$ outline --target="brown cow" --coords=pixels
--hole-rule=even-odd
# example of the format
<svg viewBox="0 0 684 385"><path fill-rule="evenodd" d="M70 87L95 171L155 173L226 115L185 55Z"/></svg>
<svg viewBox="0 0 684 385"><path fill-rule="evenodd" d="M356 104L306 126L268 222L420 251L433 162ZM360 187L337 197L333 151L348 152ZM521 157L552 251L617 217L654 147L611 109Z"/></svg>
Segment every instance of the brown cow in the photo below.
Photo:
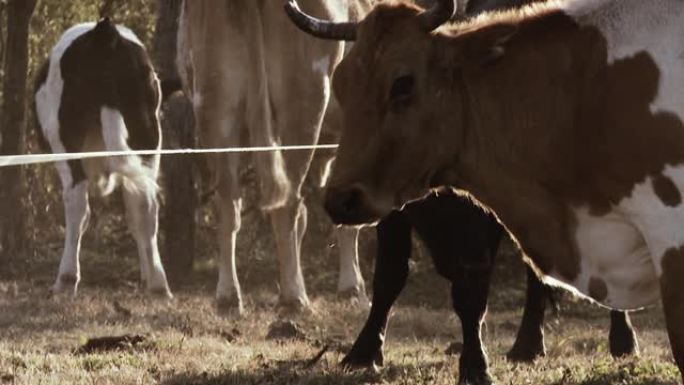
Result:
<svg viewBox="0 0 684 385"><path fill-rule="evenodd" d="M333 87L344 115L344 133L326 194L326 208L335 222L350 224L371 223L410 200L424 195L431 186L454 186L473 195L495 212L545 279L561 285L616 310L640 308L662 299L673 354L680 371L684 373L684 284L678 280L684 273L684 206L681 199L684 188L684 37L684 2L680 0L577 0L557 1L477 18L470 22L443 26L455 9L454 0L444 0L428 11L404 3L380 4L360 23L333 23L309 18L290 3L288 10L300 27L320 37L356 40L355 45L336 70Z"/></svg>
<svg viewBox="0 0 684 385"><path fill-rule="evenodd" d="M180 23L178 45L178 64L186 91L192 100L199 128L201 145L205 147L229 147L315 144L318 139L322 120L330 95L330 74L341 58L343 46L339 43L322 42L297 32L282 11L282 3L271 1L237 0L233 1L193 0L184 2ZM262 207L269 211L276 239L280 275L279 282L281 304L304 306L309 304L300 265L300 248L306 225L306 208L300 193L312 156L312 150L282 153L278 151L253 155L260 182ZM238 176L240 156L233 154L213 157L210 162L217 189L217 203L220 218L217 299L220 308L236 308L242 312L242 300L235 264L235 243L240 224L241 192ZM356 229L341 229L337 236L341 245L339 290L365 296L364 284L360 273L356 251ZM351 10L346 7L335 7L331 0L306 0L304 8L321 17L346 18Z"/></svg>

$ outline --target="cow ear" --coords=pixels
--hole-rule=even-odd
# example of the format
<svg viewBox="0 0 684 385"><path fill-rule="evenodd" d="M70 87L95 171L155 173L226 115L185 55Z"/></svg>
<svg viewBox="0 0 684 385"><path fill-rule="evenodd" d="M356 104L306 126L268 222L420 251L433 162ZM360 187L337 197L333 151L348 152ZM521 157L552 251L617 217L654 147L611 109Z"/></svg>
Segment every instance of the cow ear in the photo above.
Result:
<svg viewBox="0 0 684 385"><path fill-rule="evenodd" d="M465 60L467 65L484 66L491 64L505 55L506 45L516 33L519 28L513 24L495 24L472 32L465 43Z"/></svg>

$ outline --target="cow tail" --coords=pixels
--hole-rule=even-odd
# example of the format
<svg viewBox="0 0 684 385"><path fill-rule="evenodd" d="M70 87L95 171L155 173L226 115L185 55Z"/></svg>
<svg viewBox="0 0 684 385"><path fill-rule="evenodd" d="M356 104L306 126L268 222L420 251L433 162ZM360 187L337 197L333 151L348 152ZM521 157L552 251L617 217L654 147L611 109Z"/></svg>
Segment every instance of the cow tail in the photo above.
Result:
<svg viewBox="0 0 684 385"><path fill-rule="evenodd" d="M247 104L247 113L250 141L251 146L274 146L278 145L274 131L274 120L266 70L266 61L264 43L264 34L258 2L253 2L248 8L249 25L255 28L250 28L251 40L248 45L250 60L252 64L250 71L249 92ZM283 156L280 150L254 153L253 157L257 174L260 180L261 204L262 209L269 210L280 208L286 204L291 190L291 185L287 173Z"/></svg>
<svg viewBox="0 0 684 385"><path fill-rule="evenodd" d="M108 195L120 184L129 192L146 196L150 199L155 197L159 189L157 178L159 166L159 155L154 155L149 159L145 160L140 156L116 156L107 158L107 174L97 182L102 195ZM101 110L101 120L105 147L107 151L129 151L130 148L127 143L128 134L126 125L119 111L105 107Z"/></svg>

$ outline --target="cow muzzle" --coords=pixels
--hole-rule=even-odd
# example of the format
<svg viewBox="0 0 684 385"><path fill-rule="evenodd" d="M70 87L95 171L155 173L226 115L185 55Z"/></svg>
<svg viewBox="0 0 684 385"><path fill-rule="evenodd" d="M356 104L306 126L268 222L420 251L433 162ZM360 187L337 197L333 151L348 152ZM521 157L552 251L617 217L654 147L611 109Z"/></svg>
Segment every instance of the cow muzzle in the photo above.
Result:
<svg viewBox="0 0 684 385"><path fill-rule="evenodd" d="M386 210L382 210L379 205L375 204L367 190L359 185L354 185L344 188L330 186L326 189L324 208L334 223L344 225L357 225L372 224L381 218L392 209L390 207Z"/></svg>

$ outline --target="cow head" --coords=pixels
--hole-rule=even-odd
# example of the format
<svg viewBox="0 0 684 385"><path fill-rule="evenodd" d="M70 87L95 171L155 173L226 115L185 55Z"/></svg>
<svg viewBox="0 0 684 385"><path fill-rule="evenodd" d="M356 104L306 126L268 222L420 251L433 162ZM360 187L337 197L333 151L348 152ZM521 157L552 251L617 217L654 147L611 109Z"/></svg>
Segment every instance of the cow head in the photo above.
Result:
<svg viewBox="0 0 684 385"><path fill-rule="evenodd" d="M334 73L333 88L344 116L344 126L339 151L327 186L325 207L334 222L344 224L360 224L373 222L410 200L419 198L429 191L431 181L460 150L466 134L462 122L467 113L459 84L459 61L466 61L466 51L475 51L475 41L462 41L433 31L453 16L455 9L455 0L437 1L433 9L423 10L413 5L401 3L381 3L360 23L334 23L315 19L299 11L294 1L290 0L285 9L300 29L320 38L351 40L356 42ZM480 59L496 54L496 50L482 50Z"/></svg>

